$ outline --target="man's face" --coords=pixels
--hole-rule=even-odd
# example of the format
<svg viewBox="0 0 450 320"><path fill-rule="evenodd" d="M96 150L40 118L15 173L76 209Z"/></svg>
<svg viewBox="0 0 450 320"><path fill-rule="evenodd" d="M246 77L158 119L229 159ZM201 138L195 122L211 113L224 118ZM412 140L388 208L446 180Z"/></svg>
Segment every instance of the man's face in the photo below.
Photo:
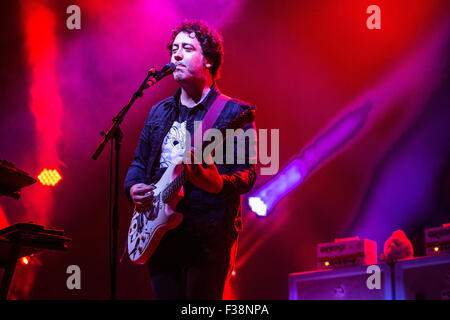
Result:
<svg viewBox="0 0 450 320"><path fill-rule="evenodd" d="M205 78L206 74L208 72L207 66L210 66L203 55L200 42L197 39L194 33L189 34L185 32L180 32L176 37L172 45L172 49L171 62L177 65L176 69L173 74L176 81L186 80L196 78Z"/></svg>

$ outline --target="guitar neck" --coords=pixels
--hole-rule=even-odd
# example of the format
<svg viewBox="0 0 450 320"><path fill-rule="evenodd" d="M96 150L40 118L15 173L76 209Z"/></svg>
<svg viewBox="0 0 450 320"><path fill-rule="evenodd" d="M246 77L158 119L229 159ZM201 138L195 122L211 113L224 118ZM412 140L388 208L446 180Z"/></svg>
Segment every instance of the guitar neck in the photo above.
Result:
<svg viewBox="0 0 450 320"><path fill-rule="evenodd" d="M167 201L173 194L175 192L186 182L186 174L184 169L183 167L181 171L178 175L170 184L168 184L161 194L161 199L165 204Z"/></svg>

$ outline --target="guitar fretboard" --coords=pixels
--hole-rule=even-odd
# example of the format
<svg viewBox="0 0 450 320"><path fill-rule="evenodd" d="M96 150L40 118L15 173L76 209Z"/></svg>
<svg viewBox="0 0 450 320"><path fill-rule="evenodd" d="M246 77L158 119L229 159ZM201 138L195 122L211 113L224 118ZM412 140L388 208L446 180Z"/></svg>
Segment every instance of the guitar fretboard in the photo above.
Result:
<svg viewBox="0 0 450 320"><path fill-rule="evenodd" d="M162 192L161 194L161 198L164 203L168 202L167 201L173 194L175 192L183 185L186 180L186 176L184 168L177 177L169 184L167 186Z"/></svg>

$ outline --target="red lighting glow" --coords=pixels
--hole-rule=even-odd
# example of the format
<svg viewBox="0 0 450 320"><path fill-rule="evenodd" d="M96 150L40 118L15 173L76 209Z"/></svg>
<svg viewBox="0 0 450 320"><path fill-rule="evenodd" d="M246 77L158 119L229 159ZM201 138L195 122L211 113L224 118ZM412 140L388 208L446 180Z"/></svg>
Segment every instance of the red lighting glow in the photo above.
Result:
<svg viewBox="0 0 450 320"><path fill-rule="evenodd" d="M55 186L62 178L58 171L56 169L52 170L45 169L39 174L38 178L42 185L47 186Z"/></svg>
<svg viewBox="0 0 450 320"><path fill-rule="evenodd" d="M58 71L59 45L57 30L61 30L60 17L65 16L56 11L50 1L40 1L25 0L19 1L21 9L21 18L24 44L24 52L27 65L27 75L29 79L28 89L29 107L35 121L34 126L35 148L31 150L27 158L27 166L36 170L51 166L52 170L61 161L58 153L62 132L63 102L60 95L60 75ZM28 213L32 214L34 218L44 224L48 223L48 217L52 211L53 195L43 188L31 188L28 201L24 204ZM48 182L44 177L48 174L44 174L39 182L50 186L57 183L58 178L55 179L48 177Z"/></svg>

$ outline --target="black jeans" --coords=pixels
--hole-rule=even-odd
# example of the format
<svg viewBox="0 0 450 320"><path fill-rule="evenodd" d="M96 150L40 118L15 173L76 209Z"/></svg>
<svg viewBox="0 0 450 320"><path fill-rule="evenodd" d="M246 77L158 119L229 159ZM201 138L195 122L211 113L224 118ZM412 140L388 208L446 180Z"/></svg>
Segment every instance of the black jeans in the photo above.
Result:
<svg viewBox="0 0 450 320"><path fill-rule="evenodd" d="M221 300L228 271L228 264L222 264L216 263L214 264L207 264L199 266L192 266L180 268L171 268L163 272L151 275L152 286L155 299L160 300Z"/></svg>
<svg viewBox="0 0 450 320"><path fill-rule="evenodd" d="M189 235L189 236L180 229L169 231L163 238L160 244L148 263L154 296L158 300L220 300L222 297L224 286L230 266L230 246L221 247L208 245Z"/></svg>

